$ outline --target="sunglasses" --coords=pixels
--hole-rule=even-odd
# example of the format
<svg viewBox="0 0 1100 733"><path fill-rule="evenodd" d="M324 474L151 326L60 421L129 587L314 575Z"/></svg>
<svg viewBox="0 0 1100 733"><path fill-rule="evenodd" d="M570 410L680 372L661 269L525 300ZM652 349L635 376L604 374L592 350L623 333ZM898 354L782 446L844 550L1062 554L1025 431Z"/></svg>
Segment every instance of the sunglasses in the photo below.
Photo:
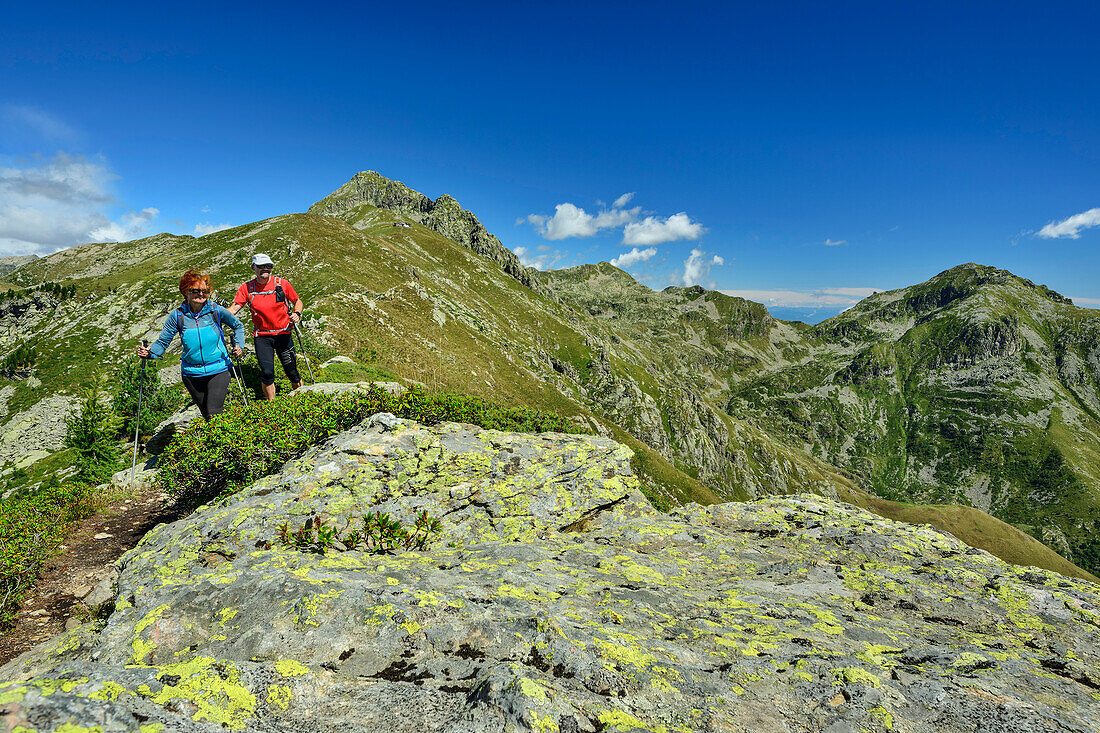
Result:
<svg viewBox="0 0 1100 733"><path fill-rule="evenodd" d="M208 289L190 288L186 292L191 295L208 295L210 291Z"/></svg>
<svg viewBox="0 0 1100 733"><path fill-rule="evenodd" d="M269 271L273 270L273 266L271 265L257 265L259 266L254 266L257 270L262 271Z"/></svg>

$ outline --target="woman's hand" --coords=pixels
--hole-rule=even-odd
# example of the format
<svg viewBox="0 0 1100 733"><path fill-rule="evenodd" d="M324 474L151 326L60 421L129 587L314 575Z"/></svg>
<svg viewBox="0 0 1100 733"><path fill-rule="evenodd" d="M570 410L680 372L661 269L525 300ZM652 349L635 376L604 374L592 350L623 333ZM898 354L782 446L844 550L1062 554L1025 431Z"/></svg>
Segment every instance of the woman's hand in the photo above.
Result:
<svg viewBox="0 0 1100 733"><path fill-rule="evenodd" d="M137 355L142 358L147 358L151 357L151 351L148 347L139 345L137 348Z"/></svg>
<svg viewBox="0 0 1100 733"><path fill-rule="evenodd" d="M242 348L238 345L234 345L232 351L232 355L236 358L240 358L243 353Z"/></svg>

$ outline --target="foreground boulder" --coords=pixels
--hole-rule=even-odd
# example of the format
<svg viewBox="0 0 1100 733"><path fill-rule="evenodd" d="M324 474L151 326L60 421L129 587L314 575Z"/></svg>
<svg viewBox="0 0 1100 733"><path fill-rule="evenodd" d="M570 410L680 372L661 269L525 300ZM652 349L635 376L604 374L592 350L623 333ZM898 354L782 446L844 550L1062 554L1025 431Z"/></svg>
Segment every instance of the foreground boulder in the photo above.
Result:
<svg viewBox="0 0 1100 733"><path fill-rule="evenodd" d="M830 500L803 496L656 512L637 491L628 449L607 439L553 434L517 435L451 424L430 428L383 416L335 437L242 492L154 530L122 560L113 613L103 622L86 624L0 668L0 711L7 726L46 731L96 726L101 730L440 731L754 731L853 730L1079 731L1100 729L1100 603L1097 586L1033 568L1013 567L925 526L901 525ZM279 540L281 525L293 532L316 514L340 528L376 508L409 525L422 510L441 520L442 530L427 550L394 555L293 549Z"/></svg>

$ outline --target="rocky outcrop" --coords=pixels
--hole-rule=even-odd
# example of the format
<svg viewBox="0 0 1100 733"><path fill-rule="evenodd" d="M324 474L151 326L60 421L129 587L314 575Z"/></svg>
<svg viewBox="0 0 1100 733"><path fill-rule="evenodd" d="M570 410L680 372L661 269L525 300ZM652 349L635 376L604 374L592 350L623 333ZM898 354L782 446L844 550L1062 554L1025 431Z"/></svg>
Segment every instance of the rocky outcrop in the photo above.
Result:
<svg viewBox="0 0 1100 733"><path fill-rule="evenodd" d="M525 285L537 291L543 290L513 252L504 246L497 237L489 233L472 212L462 208L454 197L444 194L434 201L398 181L392 181L373 171L359 172L347 183L325 198L309 207L308 213L343 219L364 204L393 211L424 225L448 238L497 263L510 275Z"/></svg>
<svg viewBox="0 0 1100 733"><path fill-rule="evenodd" d="M50 451L55 451L64 447L64 441L67 430L66 420L77 408L78 400L71 396L55 394L38 401L29 408L12 416L0 429L0 462L12 460L26 464L28 456L36 460Z"/></svg>
<svg viewBox="0 0 1100 733"><path fill-rule="evenodd" d="M1100 726L1100 600L1095 586L1044 571L1011 567L926 526L897 525L843 504L804 496L658 513L637 492L626 449L606 439L555 435L515 435L446 424L435 428L378 420L338 436L247 489L171 525L161 525L122 560L112 615L67 633L0 669L2 713L7 728L130 730L267 730L488 731L1092 730ZM406 522L423 509L442 519L442 533L428 549L394 555L294 550L278 542L278 529L318 514L336 525L376 508Z"/></svg>

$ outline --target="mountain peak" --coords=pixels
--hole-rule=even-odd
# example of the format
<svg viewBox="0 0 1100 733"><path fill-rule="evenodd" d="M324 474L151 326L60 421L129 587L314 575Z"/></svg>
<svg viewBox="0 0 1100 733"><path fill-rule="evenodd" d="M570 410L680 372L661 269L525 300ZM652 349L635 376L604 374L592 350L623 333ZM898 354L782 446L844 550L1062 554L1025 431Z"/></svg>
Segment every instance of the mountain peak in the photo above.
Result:
<svg viewBox="0 0 1100 733"><path fill-rule="evenodd" d="M971 292L988 285L1013 284L1035 291L1043 297L1054 302L1072 305L1072 300L1051 289L1044 285L1038 285L1028 279L1020 277L1009 271L991 266L971 262L961 264L944 271L927 281L924 285L945 284L954 287L960 291Z"/></svg>
<svg viewBox="0 0 1100 733"><path fill-rule="evenodd" d="M362 228L362 207L366 206L388 210L427 227L498 264L510 275L531 289L539 291L540 287L529 271L520 262L517 256L484 227L473 213L464 209L454 197L444 193L434 200L398 181L391 180L373 170L358 172L344 185L309 208L307 213L341 219L358 228Z"/></svg>

